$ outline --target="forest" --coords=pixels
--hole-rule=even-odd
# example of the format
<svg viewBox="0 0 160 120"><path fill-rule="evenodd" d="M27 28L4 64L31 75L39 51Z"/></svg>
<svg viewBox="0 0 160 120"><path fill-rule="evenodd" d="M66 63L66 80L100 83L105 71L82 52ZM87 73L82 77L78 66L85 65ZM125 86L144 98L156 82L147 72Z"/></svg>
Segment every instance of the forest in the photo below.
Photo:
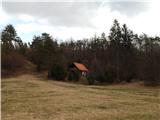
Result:
<svg viewBox="0 0 160 120"><path fill-rule="evenodd" d="M37 72L48 71L48 77L58 80L57 77L61 76L59 80L63 81L67 73L68 65L73 62L77 62L85 64L89 70L87 77L88 80L92 82L89 83L93 85L95 80L101 83L108 83L108 84L125 82L142 81L147 85L160 85L160 36L150 36L144 33L140 35L129 29L126 24L122 25L115 19L108 35L105 34L105 30L100 36L95 35L91 38L86 38L79 40L75 40L71 39L67 41L60 42L48 33L42 33L41 35L33 37L32 42L26 43L18 36L16 31L13 25L9 24L1 31L1 73L2 77L20 70L25 66L27 61L29 61L35 65Z"/></svg>

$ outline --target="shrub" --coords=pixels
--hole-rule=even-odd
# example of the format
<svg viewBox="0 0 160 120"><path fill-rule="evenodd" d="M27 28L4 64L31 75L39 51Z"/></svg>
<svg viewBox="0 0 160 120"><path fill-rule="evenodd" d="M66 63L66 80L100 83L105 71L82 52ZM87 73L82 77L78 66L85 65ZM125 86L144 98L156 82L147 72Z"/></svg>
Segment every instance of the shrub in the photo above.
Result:
<svg viewBox="0 0 160 120"><path fill-rule="evenodd" d="M105 77L103 78L107 79L104 81L108 83L113 83L114 82L113 77L113 73L109 71L104 73L106 74L104 75Z"/></svg>
<svg viewBox="0 0 160 120"><path fill-rule="evenodd" d="M95 79L93 75L90 73L87 75L88 84L91 85L93 85L95 83Z"/></svg>
<svg viewBox="0 0 160 120"><path fill-rule="evenodd" d="M60 65L56 64L52 66L50 71L49 72L49 77L53 78L57 80L64 80L67 74L67 73L64 67Z"/></svg>
<svg viewBox="0 0 160 120"><path fill-rule="evenodd" d="M100 82L101 83L113 83L114 81L114 76L113 78L114 74L114 73L110 71L105 71L107 72L100 72L94 75L95 77L94 76L95 80L96 80ZM93 78L94 77L90 78L93 79ZM92 74L93 74L93 73L92 72Z"/></svg>
<svg viewBox="0 0 160 120"><path fill-rule="evenodd" d="M69 72L68 80L73 81L78 81L80 78L80 72L76 70L73 70Z"/></svg>

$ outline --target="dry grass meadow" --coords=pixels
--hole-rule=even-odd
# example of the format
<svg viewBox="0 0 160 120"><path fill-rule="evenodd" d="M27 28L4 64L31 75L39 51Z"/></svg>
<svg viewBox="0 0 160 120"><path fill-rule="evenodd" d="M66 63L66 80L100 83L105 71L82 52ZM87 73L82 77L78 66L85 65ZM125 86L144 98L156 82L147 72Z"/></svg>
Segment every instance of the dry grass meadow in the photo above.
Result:
<svg viewBox="0 0 160 120"><path fill-rule="evenodd" d="M24 75L12 78L2 79L2 120L160 120L160 100L159 91L160 89L156 88L150 88L135 86L116 85L104 86L93 86L81 85L70 83L61 82L46 80L37 76L33 75Z"/></svg>

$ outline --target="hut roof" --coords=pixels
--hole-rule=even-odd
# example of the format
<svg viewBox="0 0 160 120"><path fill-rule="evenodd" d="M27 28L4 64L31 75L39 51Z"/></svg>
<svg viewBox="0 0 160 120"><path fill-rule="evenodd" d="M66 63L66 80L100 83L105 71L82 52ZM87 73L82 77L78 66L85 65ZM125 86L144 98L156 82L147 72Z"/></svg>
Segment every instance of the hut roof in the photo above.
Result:
<svg viewBox="0 0 160 120"><path fill-rule="evenodd" d="M76 67L76 68L80 70L81 71L88 71L88 70L85 65L84 65L80 63L75 62L73 63Z"/></svg>

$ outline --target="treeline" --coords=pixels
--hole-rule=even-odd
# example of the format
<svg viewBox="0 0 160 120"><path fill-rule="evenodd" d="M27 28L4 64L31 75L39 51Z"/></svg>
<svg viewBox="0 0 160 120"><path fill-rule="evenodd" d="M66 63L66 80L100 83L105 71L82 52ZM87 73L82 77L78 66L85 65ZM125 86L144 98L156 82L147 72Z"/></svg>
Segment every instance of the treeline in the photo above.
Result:
<svg viewBox="0 0 160 120"><path fill-rule="evenodd" d="M92 81L93 84L95 79L96 80L102 83L108 83L131 82L134 80L144 81L146 84L153 85L158 85L160 82L160 36L150 37L146 34L138 35L128 28L126 24L120 25L117 20L114 20L113 24L110 30L109 36L106 36L103 32L101 36L96 36L96 35L89 39L77 40L72 40L59 43L50 35L46 33L43 33L39 36L34 36L32 42L27 44L22 42L22 40L18 37L14 28L12 25L7 25L4 29L1 34L2 58L2 69L6 69L6 55L11 56L13 52L22 56L33 63L37 66L37 71L49 71L49 74L53 69L53 67L58 65L59 71L64 70L58 73L66 73L68 65L73 62L79 62L85 64L89 69L88 79Z"/></svg>

